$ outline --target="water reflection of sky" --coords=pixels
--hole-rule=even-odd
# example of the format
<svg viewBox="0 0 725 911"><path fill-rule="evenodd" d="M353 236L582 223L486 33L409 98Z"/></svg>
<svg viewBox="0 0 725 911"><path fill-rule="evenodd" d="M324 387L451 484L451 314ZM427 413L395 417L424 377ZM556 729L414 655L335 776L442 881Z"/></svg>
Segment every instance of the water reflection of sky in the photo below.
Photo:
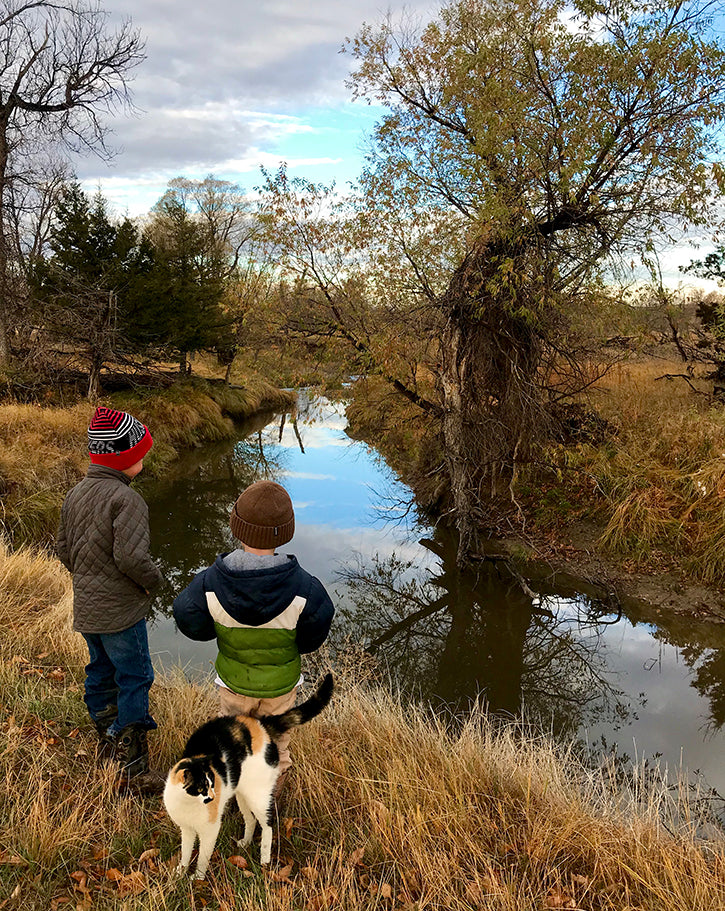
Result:
<svg viewBox="0 0 725 911"><path fill-rule="evenodd" d="M590 723L583 728L581 735L594 751L599 749L602 739L633 760L649 760L674 773L681 769L701 773L707 783L725 795L725 733L712 725L711 704L693 684L693 671L700 662L690 666L683 660L680 648L658 638L656 626L645 623L633 623L625 617L600 627L598 650L605 658L608 678L630 698L634 707L633 718L616 729L610 724ZM554 598L559 616L564 617L575 631L578 627L579 610L574 600Z"/></svg>
<svg viewBox="0 0 725 911"><path fill-rule="evenodd" d="M288 490L293 500L298 528L312 526L347 530L354 533L345 540L350 547L357 538L362 548L366 536L358 534L373 525L396 540L405 540L410 536L388 523L387 507L407 495L407 491L372 449L363 443L351 440L345 433L346 421L342 407L319 399L311 403L302 401L297 425L304 453L291 422L286 421L279 439L279 425L271 424L264 430L265 449L273 455L278 448L285 452L279 459L282 468L276 477Z"/></svg>
<svg viewBox="0 0 725 911"><path fill-rule="evenodd" d="M604 729L595 725L587 733L592 742L603 735L632 757L646 758L662 752L662 762L673 771L682 765L692 770L700 770L708 781L725 793L725 738L722 731L712 731L709 722L710 713L708 701L691 685L692 671L681 658L679 648L654 639L653 629L645 624L634 626L624 619L617 626L609 628L605 635L609 666L614 673L619 673L629 694L645 693L646 703L637 713L637 720L612 736Z"/></svg>
<svg viewBox="0 0 725 911"><path fill-rule="evenodd" d="M371 448L346 436L343 407L323 401L301 399L295 428L289 415L258 427L227 452L214 450L214 459L205 461L204 452L179 467L179 477L146 488L152 520L152 543L176 592L188 582L194 572L234 545L226 520L237 493L261 472L283 483L290 493L297 513L294 541L280 550L295 554L303 566L321 579L342 607L351 607L351 596L338 571L377 556L383 563L395 557L411 567L403 579L432 570L440 571L439 559L417 542L426 531L395 520L407 491ZM698 667L725 652L725 638L696 640L699 650L687 663L681 650L691 644L686 637L700 635L688 630L674 633L623 618L611 625L581 624L582 606L576 599L555 598L541 601L555 616L555 622L532 618L523 647L524 662L535 668L555 644L571 636L572 646L594 660L604 688L619 692L625 712L582 715L578 735L596 747L602 737L634 758L660 753L671 770L682 761L691 769L700 769L710 783L725 793L725 735L711 727L721 690L698 680ZM390 651L385 660L402 666L420 646L422 675L427 673L422 650L428 650L434 673L439 673L448 651L449 673L459 674L464 692L489 673L507 673L507 657L494 654L502 635L483 623L463 631L470 639L468 651L450 651L457 621L444 614L436 616L398 652ZM172 620L160 617L150 632L156 663L178 664L197 671L211 666L215 653L214 643L193 643L176 633ZM584 665L566 664L560 654L558 671L547 679L552 719L569 693L578 696L576 676ZM519 594L491 591L492 608ZM359 635L370 642L361 614ZM340 625L349 630L351 622L339 618ZM494 671L483 667L493 660Z"/></svg>

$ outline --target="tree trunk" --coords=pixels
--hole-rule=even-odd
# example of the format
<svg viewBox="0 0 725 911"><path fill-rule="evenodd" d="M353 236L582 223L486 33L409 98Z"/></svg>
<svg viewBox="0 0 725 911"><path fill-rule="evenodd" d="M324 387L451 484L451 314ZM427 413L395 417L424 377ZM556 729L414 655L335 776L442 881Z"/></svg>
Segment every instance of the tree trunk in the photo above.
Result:
<svg viewBox="0 0 725 911"><path fill-rule="evenodd" d="M9 255L7 234L6 195L8 147L6 134L7 128L7 122L3 117L0 121L0 368L8 367L11 360L10 335L10 292L11 284L9 280Z"/></svg>
<svg viewBox="0 0 725 911"><path fill-rule="evenodd" d="M469 254L457 271L441 301L446 320L441 340L441 392L444 408L442 432L453 501L453 512L459 535L458 562L463 566L478 548L478 535L498 503L510 507L517 467L528 454L535 439L545 424L538 375L542 351L541 342L532 327L505 295L494 296L486 289L496 281L495 268L496 259L485 250Z"/></svg>
<svg viewBox="0 0 725 911"><path fill-rule="evenodd" d="M91 357L89 372L89 376L87 397L90 402L96 402L100 395L100 376L103 363L103 359L101 355L93 353Z"/></svg>

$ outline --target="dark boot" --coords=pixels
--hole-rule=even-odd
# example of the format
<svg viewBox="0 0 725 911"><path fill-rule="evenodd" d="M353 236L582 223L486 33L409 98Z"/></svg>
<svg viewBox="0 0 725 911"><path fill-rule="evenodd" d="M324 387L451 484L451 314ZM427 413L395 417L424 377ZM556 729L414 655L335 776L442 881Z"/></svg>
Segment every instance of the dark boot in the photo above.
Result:
<svg viewBox="0 0 725 911"><path fill-rule="evenodd" d="M134 724L124 727L116 736L114 742L116 758L119 764L122 776L132 778L147 771L149 766L148 759L147 732L145 728Z"/></svg>
<svg viewBox="0 0 725 911"><path fill-rule="evenodd" d="M115 757L120 766L120 773L116 783L119 790L129 790L133 792L147 794L157 794L163 791L165 780L163 776L149 769L149 758L147 742L147 730L137 725L128 725L119 732L115 739Z"/></svg>
<svg viewBox="0 0 725 911"><path fill-rule="evenodd" d="M98 747L98 757L102 759L109 758L113 758L115 754L115 738L108 733L108 729L117 717L117 706L109 704L106 708L93 719L94 724L97 732L99 744Z"/></svg>

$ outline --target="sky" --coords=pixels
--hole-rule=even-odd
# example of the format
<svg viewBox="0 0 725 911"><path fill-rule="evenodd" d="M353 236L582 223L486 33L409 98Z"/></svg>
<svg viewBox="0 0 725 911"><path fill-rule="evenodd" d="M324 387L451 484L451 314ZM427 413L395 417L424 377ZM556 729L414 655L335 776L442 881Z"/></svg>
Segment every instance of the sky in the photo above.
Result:
<svg viewBox="0 0 725 911"><path fill-rule="evenodd" d="M395 20L404 15L423 22L433 18L439 4L430 0L347 0L318 0L313 4L287 0L103 0L113 24L129 18L145 39L146 60L135 70L131 88L136 111L129 116L120 112L108 121L112 131L108 145L117 151L109 162L91 156L74 160L75 171L88 193L100 188L117 215L139 216L149 211L174 176L201 179L209 174L238 183L249 193L262 182L261 167L274 171L284 161L290 174L344 188L361 173L366 139L383 110L352 98L345 82L354 63L349 53L340 53L348 37L353 38L364 22L375 23L390 14ZM693 238L702 245L697 252L689 243L681 243L663 257L663 276L669 285L684 283L679 268L713 249L708 238ZM696 281L700 287L715 288L715 282Z"/></svg>
<svg viewBox="0 0 725 911"><path fill-rule="evenodd" d="M364 22L379 22L389 9L394 16L403 10L403 3L380 4L377 0L317 0L313 5L294 0L208 0L192 3L187 0L104 0L114 23L129 17L146 40L146 59L135 71L131 88L137 114L111 118L115 156L109 164L94 157L76 159L75 168L85 187L94 192L98 184L119 214L138 215L148 211L173 177L202 178L209 174L237 182L249 191L260 183L260 166L274 170L284 160L291 175L341 185L356 178L361 169L365 136L382 112L361 102L353 103L345 83L353 59L340 51L347 37L352 37ZM411 15L423 15L435 6L423 0L409 0L405 7Z"/></svg>

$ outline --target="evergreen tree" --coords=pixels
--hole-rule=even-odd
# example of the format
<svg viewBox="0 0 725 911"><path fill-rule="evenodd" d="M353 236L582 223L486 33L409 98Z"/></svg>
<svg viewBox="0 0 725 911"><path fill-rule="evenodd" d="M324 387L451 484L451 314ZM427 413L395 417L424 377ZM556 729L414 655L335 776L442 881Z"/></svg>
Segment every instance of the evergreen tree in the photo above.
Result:
<svg viewBox="0 0 725 911"><path fill-rule="evenodd" d="M98 394L100 370L107 359L118 349L139 348L144 344L145 334L137 330L138 314L146 297L145 283L153 268L153 252L149 244L139 237L135 227L127 218L118 226L111 221L107 203L99 191L91 200L76 182L65 187L56 205L53 228L49 242L51 256L37 260L31 272L31 282L40 313L40 324L50 335L76 347L89 362L89 397Z"/></svg>
<svg viewBox="0 0 725 911"><path fill-rule="evenodd" d="M174 350L179 356L183 370L187 353L221 344L225 331L226 322L221 306L224 293L224 269L217 246L211 243L205 226L190 209L187 196L173 185L154 207L154 219L146 235L147 239L153 243L155 260L148 290L156 305L164 311L166 322L163 337L158 338L159 343Z"/></svg>

